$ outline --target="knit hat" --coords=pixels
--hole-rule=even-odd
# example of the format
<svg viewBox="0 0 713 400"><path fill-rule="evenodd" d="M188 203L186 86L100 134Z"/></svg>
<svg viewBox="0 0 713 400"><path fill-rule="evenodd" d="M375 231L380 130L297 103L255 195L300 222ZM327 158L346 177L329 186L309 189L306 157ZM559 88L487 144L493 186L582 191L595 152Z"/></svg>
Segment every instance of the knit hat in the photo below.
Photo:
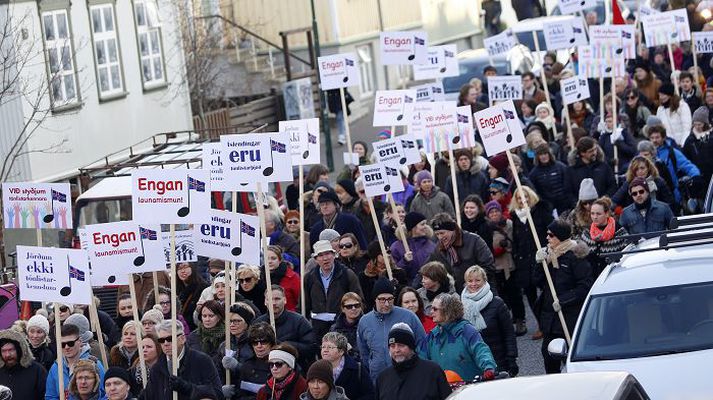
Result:
<svg viewBox="0 0 713 400"><path fill-rule="evenodd" d="M225 267L225 261L216 258L212 258L208 260L208 268L211 269L224 269Z"/></svg>
<svg viewBox="0 0 713 400"><path fill-rule="evenodd" d="M27 328L28 332L31 327L35 327L39 328L44 331L45 335L48 335L50 327L47 318L41 315L35 315L29 319L27 323Z"/></svg>
<svg viewBox="0 0 713 400"><path fill-rule="evenodd" d="M658 91L660 93L665 94L671 97L674 93L674 87L671 83L667 82L662 84Z"/></svg>
<svg viewBox="0 0 713 400"><path fill-rule="evenodd" d="M505 178L501 177L499 177L494 180L493 180L489 186L491 188L504 192L508 190L510 185Z"/></svg>
<svg viewBox="0 0 713 400"><path fill-rule="evenodd" d="M299 220L300 216L300 215L299 211L295 210L290 210L285 213L285 222L289 220L294 218Z"/></svg>
<svg viewBox="0 0 713 400"><path fill-rule="evenodd" d="M584 201L595 200L599 197L594 183L593 179L589 178L586 178L581 181L579 191L578 198L580 201Z"/></svg>
<svg viewBox="0 0 713 400"><path fill-rule="evenodd" d="M489 164L499 172L502 174L508 167L508 161L507 156L504 152L502 153L497 154L489 159Z"/></svg>
<svg viewBox="0 0 713 400"><path fill-rule="evenodd" d="M448 219L440 219L434 218L431 223L433 231L445 230L448 231L456 231L458 228L457 224L455 221Z"/></svg>
<svg viewBox="0 0 713 400"><path fill-rule="evenodd" d="M291 369L295 369L295 356L286 351L277 349L275 350L271 350L269 354L268 360L279 360L285 362Z"/></svg>
<svg viewBox="0 0 713 400"><path fill-rule="evenodd" d="M700 107L694 111L692 118L692 122L699 122L705 124L709 124L709 112L707 107L706 106L702 106Z"/></svg>
<svg viewBox="0 0 713 400"><path fill-rule="evenodd" d="M104 373L104 384L109 379L113 378L117 378L122 380L130 386L132 381L131 379L128 370L124 368L118 367L111 367Z"/></svg>
<svg viewBox="0 0 713 400"><path fill-rule="evenodd" d="M307 373L306 378L307 382L317 379L326 383L330 388L330 390L335 388L334 380L333 371L331 363L326 360L322 359L313 363L310 367Z"/></svg>
<svg viewBox="0 0 713 400"><path fill-rule="evenodd" d="M493 200L485 204L485 215L488 215L491 211L495 209L501 212L502 212L502 206L495 200Z"/></svg>
<svg viewBox="0 0 713 400"><path fill-rule="evenodd" d="M87 343L92 339L93 335L90 329L90 324L88 319L84 315L80 314L72 314L65 320L65 324L72 325L76 326L79 330L79 338L82 343Z"/></svg>
<svg viewBox="0 0 713 400"><path fill-rule="evenodd" d="M637 150L639 153L644 152L648 152L653 155L657 155L657 151L655 146L651 141L647 140L643 140L639 142L637 146Z"/></svg>
<svg viewBox="0 0 713 400"><path fill-rule="evenodd" d="M329 201L333 202L336 206L340 206L342 205L337 195L332 189L328 191L320 194L318 198L318 203L329 202Z"/></svg>
<svg viewBox="0 0 713 400"><path fill-rule="evenodd" d="M354 198L359 198L358 194L356 190L354 181L348 179L344 179L337 182L337 184L343 188L350 196Z"/></svg>
<svg viewBox="0 0 713 400"><path fill-rule="evenodd" d="M314 244L313 249L313 257L317 257L319 255L326 252L330 252L335 253L335 252L330 242L326 240L319 240Z"/></svg>
<svg viewBox="0 0 713 400"><path fill-rule="evenodd" d="M337 239L341 236L336 230L330 229L324 229L319 235L319 240L333 241Z"/></svg>
<svg viewBox="0 0 713 400"><path fill-rule="evenodd" d="M637 186L641 186L642 187L648 192L649 192L649 188L646 179L641 177L635 177L629 184L629 190Z"/></svg>
<svg viewBox="0 0 713 400"><path fill-rule="evenodd" d="M404 219L405 226L407 231L410 231L417 225L422 221L426 220L426 218L423 214L416 212L411 212L407 213Z"/></svg>
<svg viewBox="0 0 713 400"><path fill-rule="evenodd" d="M395 343L402 344L407 346L413 350L416 346L415 337L413 331L408 324L400 322L393 325L389 332L388 339L388 345Z"/></svg>
<svg viewBox="0 0 713 400"><path fill-rule="evenodd" d="M420 186L421 182L424 180L429 180L433 181L433 177L431 173L429 171L425 170L421 170L415 175L415 179L416 183Z"/></svg>
<svg viewBox="0 0 713 400"><path fill-rule="evenodd" d="M231 306L230 312L236 314L238 314L246 323L249 326L255 318L255 314L249 310L247 308L237 304L233 304L233 306Z"/></svg>
<svg viewBox="0 0 713 400"><path fill-rule="evenodd" d="M649 127L655 125L663 125L663 124L662 120L658 117L654 115L650 115L646 120L646 126Z"/></svg>
<svg viewBox="0 0 713 400"><path fill-rule="evenodd" d="M322 187L328 190L329 191L333 191L333 189L329 184L328 182L322 181L318 181L314 186L313 190L317 190L317 189Z"/></svg>
<svg viewBox="0 0 713 400"><path fill-rule="evenodd" d="M394 296L395 288L392 282L385 277L380 277L374 284L372 291L372 298L376 299L375 298L381 294L390 294Z"/></svg>
<svg viewBox="0 0 713 400"><path fill-rule="evenodd" d="M554 219L547 227L548 231L550 231L556 237L561 241L564 241L571 238L572 230L571 225L565 221L558 219Z"/></svg>
<svg viewBox="0 0 713 400"><path fill-rule="evenodd" d="M536 155L545 154L550 154L550 148L548 143L542 143L537 146L536 146L534 150Z"/></svg>
<svg viewBox="0 0 713 400"><path fill-rule="evenodd" d="M635 69L640 68L646 71L646 72L650 72L650 67L648 63L642 60L643 61L640 61L636 62L635 67Z"/></svg>
<svg viewBox="0 0 713 400"><path fill-rule="evenodd" d="M147 321L152 321L157 324L164 320L163 312L160 305L155 305L154 307L146 311L143 315L141 319L142 322Z"/></svg>

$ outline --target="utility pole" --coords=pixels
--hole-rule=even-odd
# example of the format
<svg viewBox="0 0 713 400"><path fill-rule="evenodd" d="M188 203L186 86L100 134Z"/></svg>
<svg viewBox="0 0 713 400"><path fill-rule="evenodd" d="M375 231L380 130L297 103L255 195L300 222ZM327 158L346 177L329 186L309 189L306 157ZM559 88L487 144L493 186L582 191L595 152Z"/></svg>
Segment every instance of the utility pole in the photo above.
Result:
<svg viewBox="0 0 713 400"><path fill-rule="evenodd" d="M320 87L319 93L321 108L321 122L324 135L324 142L326 149L327 166L330 171L334 171L334 163L330 127L328 119L327 107L325 93ZM315 61L321 56L321 50L318 31L318 27L314 0L310 0L312 19L312 31L314 39L315 49ZM318 65L315 65L315 69L318 75Z"/></svg>

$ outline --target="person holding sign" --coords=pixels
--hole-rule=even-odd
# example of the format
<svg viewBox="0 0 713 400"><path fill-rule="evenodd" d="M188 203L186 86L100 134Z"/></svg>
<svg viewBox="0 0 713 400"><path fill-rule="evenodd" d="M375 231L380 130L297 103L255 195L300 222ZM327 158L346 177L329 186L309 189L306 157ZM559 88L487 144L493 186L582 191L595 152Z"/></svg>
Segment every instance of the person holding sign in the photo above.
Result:
<svg viewBox="0 0 713 400"><path fill-rule="evenodd" d="M313 247L318 240L320 233L325 229L333 229L341 234L348 233L353 233L357 238L361 247L366 248L367 243L363 228L359 221L355 216L341 212L341 202L333 189L320 194L318 200L321 217L310 229L310 242Z"/></svg>
<svg viewBox="0 0 713 400"><path fill-rule="evenodd" d="M103 380L104 372L104 367L98 359L90 354L90 350L87 345L83 345L80 339L80 330L76 325L66 324L61 327L61 336L60 340L63 355L62 362L64 384L64 388L69 388L69 383L71 379L74 367L79 360L88 359L96 362L99 372L100 380ZM57 363L53 363L47 377L45 392L45 400L55 400L60 399L58 379L58 370ZM100 385L100 396L104 395L103 387Z"/></svg>
<svg viewBox="0 0 713 400"><path fill-rule="evenodd" d="M489 183L487 178L481 170L472 170L473 155L470 149L459 149L454 152L454 156L457 168L456 176L457 192L460 198L464 198L472 194L476 194L482 198L487 198ZM447 180L443 191L450 197L451 201L455 201L452 180Z"/></svg>
<svg viewBox="0 0 713 400"><path fill-rule="evenodd" d="M425 216L417 212L410 212L405 216L404 221L406 232L406 238L410 251L406 251L401 240L395 241L391 246L391 254L396 266L404 270L407 276L407 282L412 282L419 270L428 260L436 248L436 245L433 240L434 234Z"/></svg>

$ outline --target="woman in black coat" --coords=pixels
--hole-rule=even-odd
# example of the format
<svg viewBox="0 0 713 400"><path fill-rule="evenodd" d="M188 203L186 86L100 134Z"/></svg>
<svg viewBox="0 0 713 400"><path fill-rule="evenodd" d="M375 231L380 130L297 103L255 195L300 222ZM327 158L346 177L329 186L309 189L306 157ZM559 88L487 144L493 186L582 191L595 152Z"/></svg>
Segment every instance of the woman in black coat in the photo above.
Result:
<svg viewBox="0 0 713 400"><path fill-rule="evenodd" d="M178 264L177 269L177 279L176 283L178 298L181 302L182 306L180 313L188 324L191 331L196 330L196 325L193 318L193 314L196 308L197 303L203 290L209 285L203 279L198 272L194 263L183 262Z"/></svg>
<svg viewBox="0 0 713 400"><path fill-rule="evenodd" d="M482 199L478 194L473 194L466 197L462 205L462 209L461 228L466 231L479 235L486 243L491 251L493 251L492 245L493 241L493 229L487 222L485 218L485 207Z"/></svg>
<svg viewBox="0 0 713 400"><path fill-rule="evenodd" d="M351 357L347 354L348 344L347 338L342 334L335 332L329 332L323 337L321 347L321 355L322 359L329 361L333 370L343 365L341 371L335 380L334 384L343 388L347 397L352 400L370 400L374 399L374 388L369 374L365 365Z"/></svg>

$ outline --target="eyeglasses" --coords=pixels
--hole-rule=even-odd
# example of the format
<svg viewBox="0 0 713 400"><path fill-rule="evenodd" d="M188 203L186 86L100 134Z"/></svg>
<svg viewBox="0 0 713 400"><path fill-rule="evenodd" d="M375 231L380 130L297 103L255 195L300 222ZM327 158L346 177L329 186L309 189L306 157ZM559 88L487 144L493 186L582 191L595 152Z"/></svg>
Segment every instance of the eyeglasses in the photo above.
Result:
<svg viewBox="0 0 713 400"><path fill-rule="evenodd" d="M337 348L336 346L332 345L322 345L320 348L323 350L336 350Z"/></svg>
<svg viewBox="0 0 713 400"><path fill-rule="evenodd" d="M70 347L74 347L76 343L79 339L78 337L77 339L76 339L72 341L62 342L61 345L62 348Z"/></svg>
<svg viewBox="0 0 713 400"><path fill-rule="evenodd" d="M268 340L264 339L257 339L250 342L252 343L250 344L255 345L266 345L271 343Z"/></svg>
<svg viewBox="0 0 713 400"><path fill-rule="evenodd" d="M279 369L283 367L287 363L280 361L276 361L274 362L268 362L268 365L270 369L276 368Z"/></svg>
<svg viewBox="0 0 713 400"><path fill-rule="evenodd" d="M354 309L361 308L361 304L359 303L354 303L352 304L345 304L341 306L344 308L350 310Z"/></svg>
<svg viewBox="0 0 713 400"><path fill-rule="evenodd" d="M286 221L286 223L290 225L299 224L299 220L290 220Z"/></svg>
<svg viewBox="0 0 713 400"><path fill-rule="evenodd" d="M230 324L239 324L245 322L243 319L230 319Z"/></svg>
<svg viewBox="0 0 713 400"><path fill-rule="evenodd" d="M157 338L158 343L161 344L168 343L172 343L172 337L170 334L169 336L161 338ZM177 337L184 335L182 334L177 334Z"/></svg>
<svg viewBox="0 0 713 400"><path fill-rule="evenodd" d="M640 196L638 195L643 195L646 191L644 189L640 189L642 190L634 191L630 192L630 195L633 197Z"/></svg>
<svg viewBox="0 0 713 400"><path fill-rule="evenodd" d="M492 195L495 195L500 193L500 191L496 190L491 190L488 192Z"/></svg>
<svg viewBox="0 0 713 400"><path fill-rule="evenodd" d="M376 301L378 301L380 303L390 303L394 301L394 297L392 296L393 297L383 298L378 298L377 296Z"/></svg>
<svg viewBox="0 0 713 400"><path fill-rule="evenodd" d="M339 244L339 248L342 249L349 249L353 247L354 245L351 243L342 243L344 244Z"/></svg>
<svg viewBox="0 0 713 400"><path fill-rule="evenodd" d="M255 278L251 277L248 277L250 278L239 278L238 281L240 284L244 283L248 283L252 281Z"/></svg>
<svg viewBox="0 0 713 400"><path fill-rule="evenodd" d="M158 303L162 306L166 305L170 305L172 303L169 301L161 301Z"/></svg>

